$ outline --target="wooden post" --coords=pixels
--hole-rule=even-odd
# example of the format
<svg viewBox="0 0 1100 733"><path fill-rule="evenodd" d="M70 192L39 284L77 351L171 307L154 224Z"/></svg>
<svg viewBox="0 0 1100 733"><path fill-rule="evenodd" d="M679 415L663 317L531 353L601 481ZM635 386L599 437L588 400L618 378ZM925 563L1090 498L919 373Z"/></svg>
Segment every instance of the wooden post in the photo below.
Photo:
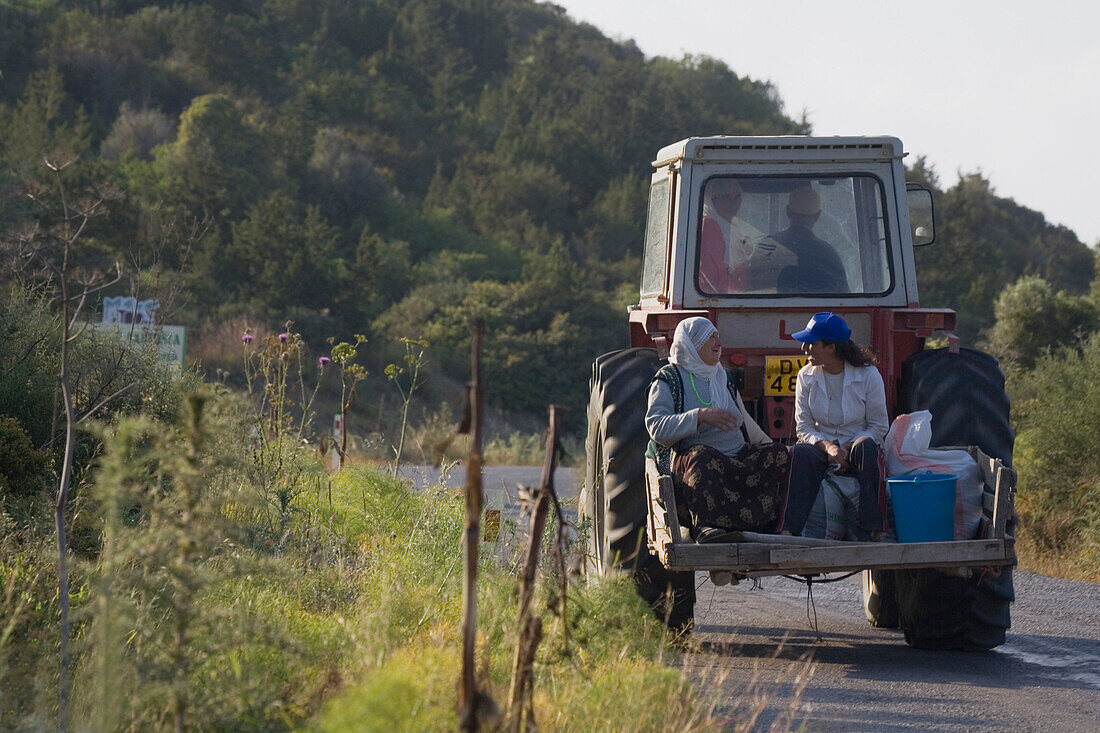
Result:
<svg viewBox="0 0 1100 733"><path fill-rule="evenodd" d="M534 729L533 710L530 704L533 691L533 664L535 653L542 637L541 619L531 616L530 607L535 585L539 555L552 489L552 481L556 458L558 422L555 406L551 405L546 455L540 486L534 497L526 557L520 578L519 605L517 624L518 634L508 701L508 714L514 731Z"/></svg>
<svg viewBox="0 0 1100 733"><path fill-rule="evenodd" d="M471 383L468 392L468 406L470 410L470 431L471 437L465 481L466 512L464 538L463 631L463 646L460 694L460 731L475 732L478 727L478 706L479 694L477 690L475 660L477 617L477 572L482 504L482 434L484 403L480 377L480 354L484 325L479 321L476 326L472 349Z"/></svg>
<svg viewBox="0 0 1100 733"><path fill-rule="evenodd" d="M556 458L561 452L559 433L560 429L560 419L557 406L550 405L550 433L547 446L547 462L551 464L547 483L553 503L557 521L555 537L550 554L556 559L560 576L559 597L563 648L567 655L569 646L569 626L567 620L567 598L569 575L565 555L567 542L566 533L566 523L559 498L553 483L553 472L556 465Z"/></svg>

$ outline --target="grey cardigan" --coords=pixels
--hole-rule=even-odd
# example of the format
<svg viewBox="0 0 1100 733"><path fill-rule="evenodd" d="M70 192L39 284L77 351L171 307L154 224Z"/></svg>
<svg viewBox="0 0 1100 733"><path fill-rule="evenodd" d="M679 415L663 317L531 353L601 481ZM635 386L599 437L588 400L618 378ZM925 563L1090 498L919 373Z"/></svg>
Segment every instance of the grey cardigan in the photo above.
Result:
<svg viewBox="0 0 1100 733"><path fill-rule="evenodd" d="M741 430L723 431L713 426L699 423L698 417L700 409L704 406L693 389L687 388L689 381L686 371L677 366L677 370L685 387L683 391L683 411L676 412L672 391L662 379L654 379L649 388L648 405L645 421L646 428L653 440L663 446L674 447L681 452L694 445L708 445L727 455L736 456L746 444ZM769 444L771 440L749 416L739 395L737 395L737 406L744 421L751 445ZM710 385L697 382L695 386L704 400L711 400Z"/></svg>

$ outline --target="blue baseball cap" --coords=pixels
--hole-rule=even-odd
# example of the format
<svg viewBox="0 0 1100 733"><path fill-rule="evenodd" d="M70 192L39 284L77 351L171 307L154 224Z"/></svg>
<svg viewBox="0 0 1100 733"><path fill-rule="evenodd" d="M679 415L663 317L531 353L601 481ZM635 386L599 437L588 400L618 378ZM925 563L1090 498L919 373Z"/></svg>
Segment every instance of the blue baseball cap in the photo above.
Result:
<svg viewBox="0 0 1100 733"><path fill-rule="evenodd" d="M804 330L792 334L793 338L801 342L810 343L822 340L841 342L849 341L851 336L851 330L843 319L837 314L830 312L819 312L812 317Z"/></svg>

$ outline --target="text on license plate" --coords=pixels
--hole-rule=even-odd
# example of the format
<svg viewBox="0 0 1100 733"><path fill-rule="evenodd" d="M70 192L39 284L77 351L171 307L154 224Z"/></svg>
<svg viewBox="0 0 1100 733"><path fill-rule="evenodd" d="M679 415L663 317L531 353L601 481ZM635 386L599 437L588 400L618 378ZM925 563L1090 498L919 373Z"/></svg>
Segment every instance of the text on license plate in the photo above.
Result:
<svg viewBox="0 0 1100 733"><path fill-rule="evenodd" d="M807 356L765 356L765 394L771 396L793 396L795 392L797 373L808 361Z"/></svg>

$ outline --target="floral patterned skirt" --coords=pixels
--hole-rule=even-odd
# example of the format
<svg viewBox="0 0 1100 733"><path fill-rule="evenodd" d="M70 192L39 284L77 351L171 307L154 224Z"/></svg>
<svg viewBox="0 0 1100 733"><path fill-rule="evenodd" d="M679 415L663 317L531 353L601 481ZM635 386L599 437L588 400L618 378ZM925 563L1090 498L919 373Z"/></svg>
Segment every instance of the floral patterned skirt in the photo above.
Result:
<svg viewBox="0 0 1100 733"><path fill-rule="evenodd" d="M782 515L787 493L791 465L787 448L778 442L757 447L747 446L734 458L708 446L695 445L682 454L676 453L673 464L678 515L682 524L692 529L708 526L729 530L775 532Z"/></svg>

